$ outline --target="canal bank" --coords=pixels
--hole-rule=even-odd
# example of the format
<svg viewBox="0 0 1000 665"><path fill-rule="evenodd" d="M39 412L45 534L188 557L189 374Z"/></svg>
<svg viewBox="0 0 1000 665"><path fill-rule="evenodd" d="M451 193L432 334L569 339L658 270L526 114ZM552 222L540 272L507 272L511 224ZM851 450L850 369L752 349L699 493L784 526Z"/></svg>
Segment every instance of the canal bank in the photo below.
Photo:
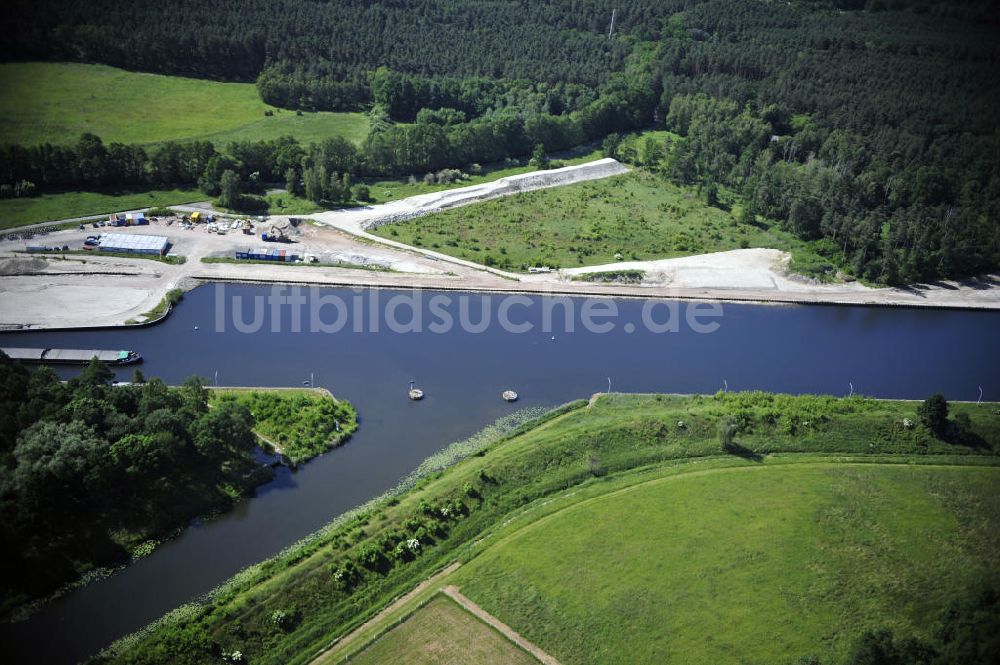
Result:
<svg viewBox="0 0 1000 665"><path fill-rule="evenodd" d="M497 324L501 299L469 294L470 312L489 311L492 323L476 333L456 328L446 333L395 333L385 327L355 333L349 323L340 333L294 332L291 312L265 313L259 332L214 331L215 312L249 304L270 291L260 286L229 285L220 297L213 285L193 290L167 321L146 329L0 334L2 346L139 349L145 357L143 372L175 384L194 373L213 379L217 370L220 385L296 386L313 376L316 384L350 400L357 407L362 425L348 443L297 470L279 469L277 478L232 512L208 523L198 523L121 573L79 589L44 608L26 622L2 628L2 638L16 652L38 662L74 662L216 586L246 566L262 560L328 523L333 517L393 487L420 462L453 441L463 440L487 424L522 407L549 407L606 390L609 377L615 392L713 393L720 389L849 394L919 399L940 391L949 399L976 400L981 384L987 401L1000 399L1000 359L995 343L1000 313L986 312L838 307L768 307L724 304L718 330L706 335L687 328L658 334L639 327L629 334L623 325L608 333L587 332L578 322L574 331L543 332L540 296L527 297L534 305L522 311L537 327L526 333L510 333ZM411 292L319 289L319 296L360 299L383 319L391 297ZM639 321L644 300L615 301L623 321ZM406 395L411 378L427 393L423 401L411 402ZM498 396L512 385L520 395L516 406L505 403ZM422 315L430 319L432 292L425 292ZM126 381L132 370L115 370ZM460 302L450 312L459 320Z"/></svg>

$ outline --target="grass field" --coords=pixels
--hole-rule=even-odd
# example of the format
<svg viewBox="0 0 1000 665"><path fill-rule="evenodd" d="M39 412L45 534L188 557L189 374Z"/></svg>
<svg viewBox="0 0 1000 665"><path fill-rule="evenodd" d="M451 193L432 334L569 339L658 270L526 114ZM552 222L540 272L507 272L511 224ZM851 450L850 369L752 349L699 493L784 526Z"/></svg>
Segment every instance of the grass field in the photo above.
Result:
<svg viewBox="0 0 1000 665"><path fill-rule="evenodd" d="M686 654L753 639L750 621L760 602L778 612L798 611L796 630L808 631L801 640L759 613L756 634L764 650L774 637L774 657L744 662L784 662L783 655L839 655L849 637L884 624L925 634L927 617L977 569L997 569L1000 471L996 471L1000 434L996 405L952 404L952 413L969 416L967 445L944 442L919 425L908 427L904 419L915 420L917 403L754 393L717 394L713 396L613 395L572 403L526 426L487 437L456 443L435 457L412 489L383 496L279 556L243 573L216 593L210 606L190 605L169 621L118 645L108 662L139 663L142 654L170 648L175 663L202 663L216 650L239 650L256 664L308 664L317 650L378 614L390 602L457 560L465 564L436 583L453 585L544 650L567 663L600 661L607 651L575 657L601 640L636 641L622 652L632 656L644 645L662 656L666 645ZM689 603L694 617L720 616L712 644L704 644L705 627L670 624L672 631L651 631L641 614L669 612L654 606L666 597L673 604ZM512 539L544 539L551 526L550 551L539 555L539 579L510 552ZM626 489L646 498L559 526L562 519ZM519 577L531 599L486 573L480 558ZM716 431L724 417L738 422L737 446L723 454ZM300 620L284 633L275 633L272 614L293 608ZM363 648L362 641L333 648L324 662L337 662ZM690 572L682 598L663 586ZM814 631L828 615L823 602L837 615L828 630ZM807 572L789 571L784 585L779 571L806 561ZM578 647L571 643L583 629L596 634ZM379 634L393 626L379 621L366 634ZM940 479L914 485L906 478L931 478L916 466ZM815 651L798 650L806 639L819 640ZM935 539L922 555L916 539ZM645 494L660 482L667 494ZM847 580L845 571L856 565L857 580ZM760 583L775 581L776 589L758 589ZM731 654L714 662L740 662ZM893 576L904 563L913 569ZM616 620L608 608L625 612Z"/></svg>
<svg viewBox="0 0 1000 665"><path fill-rule="evenodd" d="M471 615L445 595L438 595L404 622L386 634L349 662L361 665L389 665L405 661L409 665L437 665L443 663L461 663L465 665L538 665L536 660L497 632Z"/></svg>
<svg viewBox="0 0 1000 665"><path fill-rule="evenodd" d="M705 204L691 188L681 188L638 168L627 175L525 193L442 212L411 221L382 226L374 231L378 235L477 262L520 271L537 264L564 268L611 263L617 260L643 260L667 258L749 247L765 247L786 250L803 249L804 244L785 233L739 222L728 212Z"/></svg>
<svg viewBox="0 0 1000 665"><path fill-rule="evenodd" d="M825 663L840 662L861 631L883 627L926 638L943 607L981 573L1000 574L1000 471L995 469L860 467L829 465L814 467L790 465L675 477L576 505L493 546L452 577L466 595L565 663L787 663L812 655Z"/></svg>
<svg viewBox="0 0 1000 665"><path fill-rule="evenodd" d="M0 63L0 86L5 92L0 98L0 131L5 141L27 145L45 143L74 144L82 133L91 131L106 142L153 144L170 140L210 140L219 147L233 140L258 140L290 135L305 143L339 135L359 143L368 131L367 117L361 113L306 113L300 116L293 111L278 109L262 102L253 84L216 82L178 77L130 72L106 66L71 63ZM269 117L263 115L268 109L275 115Z"/></svg>
<svg viewBox="0 0 1000 665"><path fill-rule="evenodd" d="M71 192L48 194L26 199L0 199L0 230L47 221L104 214L139 208L174 205L205 200L206 196L194 188L137 192L104 193L94 192Z"/></svg>

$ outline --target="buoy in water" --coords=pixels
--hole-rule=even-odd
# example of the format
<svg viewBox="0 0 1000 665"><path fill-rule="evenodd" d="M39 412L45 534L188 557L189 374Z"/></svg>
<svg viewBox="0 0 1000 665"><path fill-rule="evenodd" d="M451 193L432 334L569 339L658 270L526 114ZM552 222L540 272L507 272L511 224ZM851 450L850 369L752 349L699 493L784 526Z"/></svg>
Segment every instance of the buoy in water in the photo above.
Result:
<svg viewBox="0 0 1000 665"><path fill-rule="evenodd" d="M200 329L199 328L198 326L194 326L194 330L196 331Z"/></svg>
<svg viewBox="0 0 1000 665"><path fill-rule="evenodd" d="M518 399L518 395L515 391L511 390L507 390L502 393L502 397L504 401L509 402L513 402Z"/></svg>
<svg viewBox="0 0 1000 665"><path fill-rule="evenodd" d="M424 396L424 392L420 389L415 387L415 381L411 380L409 385L409 389L408 396L410 400L416 401L421 400Z"/></svg>

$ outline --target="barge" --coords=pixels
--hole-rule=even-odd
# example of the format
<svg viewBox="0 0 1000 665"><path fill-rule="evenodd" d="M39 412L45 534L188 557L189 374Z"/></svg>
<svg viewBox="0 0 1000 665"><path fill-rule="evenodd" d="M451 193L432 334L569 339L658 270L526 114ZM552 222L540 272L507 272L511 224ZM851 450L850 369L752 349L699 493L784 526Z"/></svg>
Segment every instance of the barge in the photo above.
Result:
<svg viewBox="0 0 1000 665"><path fill-rule="evenodd" d="M0 348L2 352L12 359L25 363L72 365L86 365L95 357L101 362L108 365L128 365L142 362L142 355L136 351L124 350L75 349L9 348Z"/></svg>

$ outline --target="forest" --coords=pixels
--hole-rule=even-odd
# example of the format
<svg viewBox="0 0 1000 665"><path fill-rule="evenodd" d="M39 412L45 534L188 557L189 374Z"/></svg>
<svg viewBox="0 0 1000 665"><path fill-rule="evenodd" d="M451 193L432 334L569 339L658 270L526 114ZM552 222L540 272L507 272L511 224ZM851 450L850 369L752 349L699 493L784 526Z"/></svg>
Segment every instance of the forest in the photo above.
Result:
<svg viewBox="0 0 1000 665"><path fill-rule="evenodd" d="M808 241L845 272L873 283L894 284L982 274L1000 267L1000 141L995 109L1000 107L1000 22L988 0L801 0L789 3L711 0L554 0L550 2L423 0L366 3L359 0L225 0L217 3L98 0L82 4L68 0L13 1L1 20L0 58L8 60L81 60L143 71L255 82L265 102L301 110L367 110L372 131L360 149L329 143L303 147L289 140L219 146L206 143L167 144L153 151L82 138L78 146L4 146L0 152L2 196L29 196L43 188L197 183L216 154L233 159L226 170L213 169L202 189L217 192L224 170L240 175L233 190L253 190L255 179L304 186L306 179L341 200L343 175L407 175L530 154L539 145L550 151L601 139L613 155L619 134L646 127L664 127L680 136L635 158L667 179L701 188L725 205L738 200L748 221L770 218Z"/></svg>
<svg viewBox="0 0 1000 665"><path fill-rule="evenodd" d="M252 430L254 419L244 404L223 400L209 409L208 393L202 380L192 376L180 388L170 388L155 378L128 386L112 386L113 373L95 360L79 376L63 383L48 366L30 372L0 351L0 508L5 517L0 528L0 544L6 556L0 579L4 601L0 614L6 614L26 600L44 595L97 566L123 563L199 515L225 508L274 476L271 468L253 459L257 438Z"/></svg>

